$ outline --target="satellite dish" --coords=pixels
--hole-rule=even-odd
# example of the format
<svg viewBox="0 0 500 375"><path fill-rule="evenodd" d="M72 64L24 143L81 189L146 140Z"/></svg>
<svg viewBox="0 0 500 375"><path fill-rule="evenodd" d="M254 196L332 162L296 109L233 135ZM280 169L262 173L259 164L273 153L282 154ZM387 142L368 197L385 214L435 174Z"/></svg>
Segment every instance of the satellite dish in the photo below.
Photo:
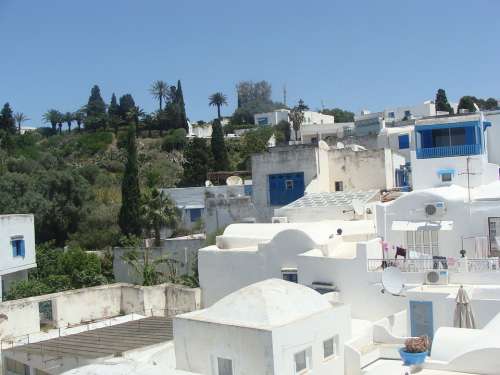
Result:
<svg viewBox="0 0 500 375"><path fill-rule="evenodd" d="M382 292L386 291L391 294L397 296L401 293L404 287L404 280L402 272L398 268L394 267L388 267L383 271L382 276L382 284L384 288Z"/></svg>
<svg viewBox="0 0 500 375"><path fill-rule="evenodd" d="M231 176L226 179L226 183L228 186L243 185L243 181L241 177L237 176Z"/></svg>
<svg viewBox="0 0 500 375"><path fill-rule="evenodd" d="M205 182L205 186L208 187L214 186L213 185L213 184L210 180L206 180Z"/></svg>
<svg viewBox="0 0 500 375"><path fill-rule="evenodd" d="M336 147L338 149L344 149L345 147L344 143L340 142L337 142Z"/></svg>
<svg viewBox="0 0 500 375"><path fill-rule="evenodd" d="M353 199L351 203L353 208L356 215L360 215L360 216L364 215L365 210L364 208L364 204L361 200L357 199Z"/></svg>

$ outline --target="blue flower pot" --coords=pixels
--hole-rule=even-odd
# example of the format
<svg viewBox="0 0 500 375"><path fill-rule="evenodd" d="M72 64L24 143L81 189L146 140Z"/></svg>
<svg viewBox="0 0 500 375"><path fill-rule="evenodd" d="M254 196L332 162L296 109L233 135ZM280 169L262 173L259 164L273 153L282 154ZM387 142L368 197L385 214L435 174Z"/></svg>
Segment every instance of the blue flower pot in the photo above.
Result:
<svg viewBox="0 0 500 375"><path fill-rule="evenodd" d="M412 353L405 351L405 348L399 348L399 353L405 365L409 366L412 365L418 365L422 364L425 360L425 359L428 354L428 352L414 353Z"/></svg>

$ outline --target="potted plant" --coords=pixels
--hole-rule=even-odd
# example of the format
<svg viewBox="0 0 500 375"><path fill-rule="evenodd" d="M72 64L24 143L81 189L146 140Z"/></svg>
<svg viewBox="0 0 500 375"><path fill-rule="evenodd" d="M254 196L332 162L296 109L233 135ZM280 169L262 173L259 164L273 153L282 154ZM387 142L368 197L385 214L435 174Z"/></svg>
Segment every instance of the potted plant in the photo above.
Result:
<svg viewBox="0 0 500 375"><path fill-rule="evenodd" d="M426 336L421 336L419 337L410 338L405 341L405 347L399 349L400 355L405 365L419 365L424 362L429 350L430 346L429 338Z"/></svg>

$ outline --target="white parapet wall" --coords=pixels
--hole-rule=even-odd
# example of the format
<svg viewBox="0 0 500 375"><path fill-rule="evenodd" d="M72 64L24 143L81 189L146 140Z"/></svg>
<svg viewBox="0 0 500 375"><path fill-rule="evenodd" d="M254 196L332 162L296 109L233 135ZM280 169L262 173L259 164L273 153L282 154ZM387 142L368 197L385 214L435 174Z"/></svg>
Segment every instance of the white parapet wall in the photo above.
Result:
<svg viewBox="0 0 500 375"><path fill-rule="evenodd" d="M74 290L10 301L0 302L0 317L2 313L6 318L0 319L0 340L5 341L21 336L39 332L41 320L40 315L40 303L48 302L51 307L52 315L51 325L55 328L62 328L84 324L90 322L133 313L144 315L167 316L195 310L200 307L200 290L172 284L163 284L152 286L140 286L129 284L118 283Z"/></svg>

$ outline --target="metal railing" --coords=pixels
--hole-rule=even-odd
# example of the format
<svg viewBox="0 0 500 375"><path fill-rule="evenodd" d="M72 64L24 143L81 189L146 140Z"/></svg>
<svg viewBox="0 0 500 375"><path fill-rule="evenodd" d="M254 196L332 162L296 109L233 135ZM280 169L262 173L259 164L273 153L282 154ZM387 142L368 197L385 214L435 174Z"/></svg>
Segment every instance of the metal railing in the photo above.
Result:
<svg viewBox="0 0 500 375"><path fill-rule="evenodd" d="M380 272L389 267L396 267L403 272L424 272L437 269L446 269L452 272L459 272L459 261L454 258L442 258L430 259L405 259L401 258L395 259L368 259L367 264L368 272ZM500 272L500 265L499 258L487 258L483 259L467 259L467 272Z"/></svg>
<svg viewBox="0 0 500 375"><path fill-rule="evenodd" d="M482 148L480 144L472 144L470 145L458 145L441 147L425 148L417 148L416 152L418 160L419 159L433 158L448 157L461 156L474 155L478 155L482 153Z"/></svg>

